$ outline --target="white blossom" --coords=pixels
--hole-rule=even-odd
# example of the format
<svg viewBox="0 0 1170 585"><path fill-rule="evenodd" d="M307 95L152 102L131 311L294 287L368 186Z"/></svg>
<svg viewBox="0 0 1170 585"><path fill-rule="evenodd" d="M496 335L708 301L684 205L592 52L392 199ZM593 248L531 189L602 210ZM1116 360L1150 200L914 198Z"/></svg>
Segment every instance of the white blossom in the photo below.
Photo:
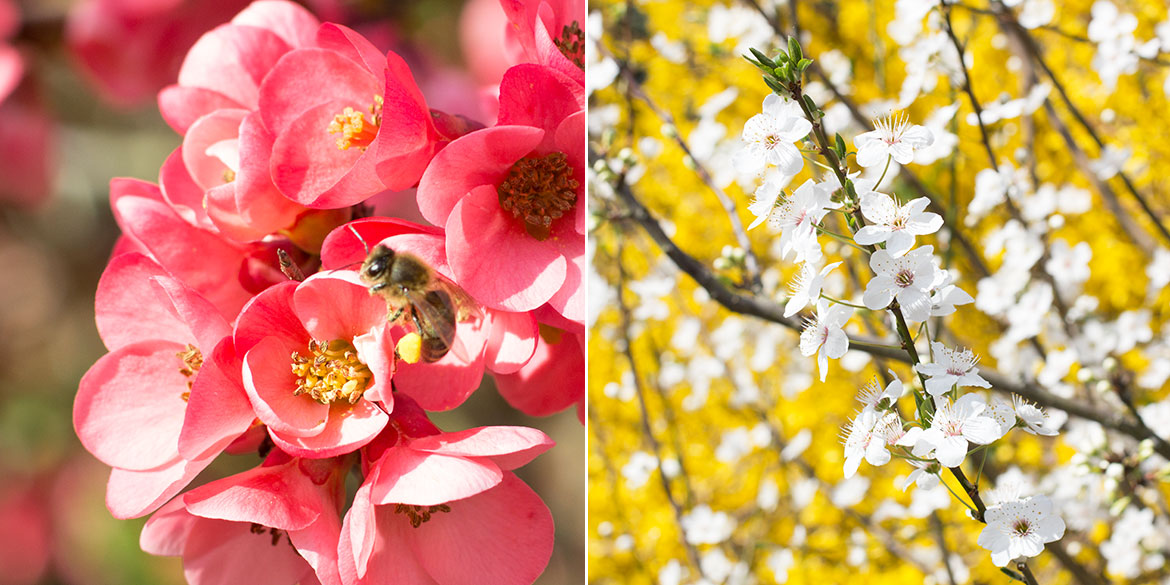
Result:
<svg viewBox="0 0 1170 585"><path fill-rule="evenodd" d="M931 346L935 362L918 364L914 369L919 373L928 377L925 384L925 388L931 395L938 397L946 393L954 386L975 386L989 389L990 384L979 375L976 366L978 359L969 348L962 351L945 347L941 342L932 341Z"/></svg>
<svg viewBox="0 0 1170 585"><path fill-rule="evenodd" d="M924 197L917 198L900 205L889 195L870 190L860 196L861 212L869 224L859 230L854 236L855 241L862 245L871 245L881 242L885 242L885 248L892 256L902 256L912 248L915 242L915 236L931 234L937 232L943 224L943 218L936 213L924 211L930 200Z"/></svg>
<svg viewBox="0 0 1170 585"><path fill-rule="evenodd" d="M840 207L841 203L836 203L831 200L832 192L809 179L798 188L769 217L769 226L781 230L780 245L782 258L787 258L793 251L798 262L818 261L822 255L815 227L831 209Z"/></svg>
<svg viewBox="0 0 1170 585"><path fill-rule="evenodd" d="M1054 436L1058 434L1055 423L1042 408L1018 396L1013 395L1014 412L1023 425L1023 430L1032 434L1048 436Z"/></svg>
<svg viewBox="0 0 1170 585"><path fill-rule="evenodd" d="M745 123L742 136L746 145L733 159L736 169L745 172L759 172L767 165L777 166L785 175L794 175L802 170L804 162L800 150L792 143L808 135L812 127L797 104L774 94L769 94L763 102L763 113L755 115Z"/></svg>
<svg viewBox="0 0 1170 585"><path fill-rule="evenodd" d="M904 115L896 117L892 115L887 118L875 121L875 130L858 135L853 141L858 150L856 158L859 165L867 168L884 164L891 157L900 164L904 165L913 161L915 149L925 148L933 143L934 138L930 131L923 126L910 124Z"/></svg>
<svg viewBox="0 0 1170 585"><path fill-rule="evenodd" d="M723 512L715 512L707 504L701 504L695 507L681 518L681 525L687 542L694 545L703 544L717 544L726 540L730 537L736 526L735 519Z"/></svg>
<svg viewBox="0 0 1170 585"><path fill-rule="evenodd" d="M925 246L916 249L900 257L895 257L886 250L878 250L870 257L870 265L876 276L867 283L863 298L863 305L872 310L880 310L886 308L896 298L905 317L912 321L923 321L929 317L931 302L929 291L934 279L933 246Z"/></svg>
<svg viewBox="0 0 1170 585"><path fill-rule="evenodd" d="M1083 241L1070 247L1067 241L1061 239L1054 241L1050 247L1050 256L1045 268L1062 290L1070 289L1086 281L1090 275L1089 262L1092 256L1092 250L1088 243Z"/></svg>
<svg viewBox="0 0 1170 585"><path fill-rule="evenodd" d="M987 525L978 538L978 544L991 552L992 561L996 566L1003 567L1013 560L1023 556L1032 557L1039 555L1043 550L1045 543L1056 541L1063 537L1065 529L1064 521L1054 512L1051 500L1042 494L1023 499L1008 501L989 507L984 516Z"/></svg>
<svg viewBox="0 0 1170 585"><path fill-rule="evenodd" d="M992 418L983 414L987 406L976 394L966 394L953 403L945 398L938 402L930 427L921 433L913 450L914 455L920 457L926 456L935 458L943 467L958 467L965 457L971 443L982 445L991 443L1002 436L998 423Z"/></svg>
<svg viewBox="0 0 1170 585"><path fill-rule="evenodd" d="M817 354L817 362L822 383L826 379L829 359L839 359L848 349L848 338L842 328L854 312L853 308L838 304L831 305L823 299L817 302L816 317L807 324L801 334L799 346L802 355L808 357Z"/></svg>
<svg viewBox="0 0 1170 585"><path fill-rule="evenodd" d="M833 269L843 262L830 263L818 272L812 264L805 262L791 285L791 295L785 306L784 316L789 317L799 312L811 303L815 303L820 297L824 279Z"/></svg>

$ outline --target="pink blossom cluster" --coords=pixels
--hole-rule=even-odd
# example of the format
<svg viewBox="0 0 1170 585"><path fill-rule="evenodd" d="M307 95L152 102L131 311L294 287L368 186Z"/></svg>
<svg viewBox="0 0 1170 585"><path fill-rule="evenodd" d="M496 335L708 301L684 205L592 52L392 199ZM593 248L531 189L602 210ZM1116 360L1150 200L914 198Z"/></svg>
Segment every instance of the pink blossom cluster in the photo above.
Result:
<svg viewBox="0 0 1170 585"><path fill-rule="evenodd" d="M140 543L151 554L181 556L190 584L532 583L548 563L553 544L552 517L540 497L512 473L553 445L548 436L532 428L491 426L445 433L432 423L427 413L456 409L491 375L504 399L526 415L545 416L582 404L584 392L584 2L569 0L503 0L511 64L498 81L498 119L492 125L431 109L406 60L394 52L384 53L356 31L318 19L299 5L282 0L260 0L194 42L174 83L159 92L159 110L183 141L160 168L158 185L128 178L111 181L111 205L122 234L96 291L96 326L108 350L83 377L74 407L74 426L86 450L111 467L106 506L118 518L150 517ZM381 295L361 266L379 246L416 259L435 273L431 280L473 298L472 317L458 319L451 348L430 362L408 347L426 333L406 300ZM415 202L425 224L374 212L405 200ZM215 470L247 466L259 453L259 465L225 478Z"/></svg>

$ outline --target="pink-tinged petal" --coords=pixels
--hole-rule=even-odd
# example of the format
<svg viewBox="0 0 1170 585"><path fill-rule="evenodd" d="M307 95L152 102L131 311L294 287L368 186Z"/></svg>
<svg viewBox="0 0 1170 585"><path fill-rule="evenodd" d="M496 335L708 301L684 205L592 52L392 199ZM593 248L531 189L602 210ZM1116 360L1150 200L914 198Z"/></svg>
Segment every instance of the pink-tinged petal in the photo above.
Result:
<svg viewBox="0 0 1170 585"><path fill-rule="evenodd" d="M392 332L393 326L388 322L352 339L360 360L369 368L372 376L363 397L370 401L379 402L386 411L391 412L394 406L394 398L392 381L397 368L397 361L395 351L396 345Z"/></svg>
<svg viewBox="0 0 1170 585"><path fill-rule="evenodd" d="M260 111L266 126L276 135L285 134L289 126L308 110L327 103L341 102L330 115L341 114L346 105L364 113L374 100L374 96L382 93L383 85L376 75L356 62L337 52L313 48L294 51L285 55L267 75L260 89ZM336 136L329 135L327 122L316 129L320 139L336 148Z"/></svg>
<svg viewBox="0 0 1170 585"><path fill-rule="evenodd" d="M99 334L108 349L114 350L129 344L150 339L163 339L180 343L194 342L194 334L167 300L164 291L153 278L167 274L156 262L140 254L132 252L120 254L112 258L102 275L95 295L96 323Z"/></svg>
<svg viewBox="0 0 1170 585"><path fill-rule="evenodd" d="M204 207L204 190L194 182L184 162L181 146L169 156L160 169L159 179L160 191L163 198L182 219L189 223L210 229L212 225Z"/></svg>
<svg viewBox="0 0 1170 585"><path fill-rule="evenodd" d="M299 471L296 461L290 461L282 464L257 467L195 488L185 494L183 499L189 512L200 517L238 522L258 523L264 526L285 530L300 530L306 528L326 511L317 493L319 489L310 479Z"/></svg>
<svg viewBox="0 0 1170 585"><path fill-rule="evenodd" d="M385 322L387 317L387 304L381 297L369 294L367 287L354 271L340 270L317 273L307 279L298 287L293 296L294 308L309 335L318 340L352 339Z"/></svg>
<svg viewBox="0 0 1170 585"><path fill-rule="evenodd" d="M273 145L270 171L274 183L285 196L298 203L313 208L339 208L356 204L383 190L383 185L374 170L374 147L364 151L356 146L342 151L336 143L337 135L330 134L327 129L334 116L353 104L346 100L334 100L315 105L288 122L277 136Z"/></svg>
<svg viewBox="0 0 1170 585"><path fill-rule="evenodd" d="M421 362L411 364L404 361L399 362L394 377L394 385L397 391L414 399L424 409L430 411L445 411L458 407L479 387L485 370L482 350L485 331L476 331L466 334L460 330L468 324L461 323L457 325L455 347L439 360L431 363ZM482 349L467 359L460 357L467 353L457 346L470 341Z"/></svg>
<svg viewBox="0 0 1170 585"><path fill-rule="evenodd" d="M494 373L501 374L514 373L530 360L536 350L537 342L537 323L531 312L518 313L485 309L490 333L485 354L485 366Z"/></svg>
<svg viewBox="0 0 1170 585"><path fill-rule="evenodd" d="M553 39L560 39L565 26L573 22L577 22L577 18L584 16L585 12L585 6L560 6L556 9L552 8L549 2L541 2L539 12L541 16L535 23L534 32L535 47L538 58L538 62L543 63L575 80L579 84L584 85L584 69L566 57ZM578 26L582 31L585 27L583 22L579 22Z"/></svg>
<svg viewBox="0 0 1170 585"><path fill-rule="evenodd" d="M576 233L585 236L587 228L587 207L584 203L585 169L586 164L584 142L586 134L586 112L583 108L577 112L568 116L556 130L555 150L566 154L566 163L573 168L573 178L578 182L577 203L575 207L574 225Z"/></svg>
<svg viewBox="0 0 1170 585"><path fill-rule="evenodd" d="M251 242L259 240L270 233L253 227L247 223L237 204L237 184L232 182L207 190L204 201L204 205L209 219L217 231L225 237L238 242Z"/></svg>
<svg viewBox="0 0 1170 585"><path fill-rule="evenodd" d="M585 381L585 356L580 337L568 332L561 332L554 344L542 335L531 361L517 372L510 374L494 374L494 378L499 392L511 406L531 416L546 416L561 411L575 403L583 402Z"/></svg>
<svg viewBox="0 0 1170 585"><path fill-rule="evenodd" d="M375 507L371 499L373 487L377 480L377 467L370 470L364 481L358 489L344 519L338 546L339 562L342 579L347 584L355 582L366 574L368 564L377 536L377 526L375 520Z"/></svg>
<svg viewBox="0 0 1170 585"><path fill-rule="evenodd" d="M357 581L355 585L378 585L392 579L394 583L417 585L440 585L419 562L409 547L412 528L403 513L396 512L396 506L381 506L376 508L376 513L369 523L378 525L377 541L369 558L368 567L364 579Z"/></svg>
<svg viewBox="0 0 1170 585"><path fill-rule="evenodd" d="M410 233L424 233L443 236L443 229L432 226L425 226L401 219L390 217L379 217L355 220L333 230L326 238L322 248L322 270L348 268L356 270L372 248L378 243L391 236ZM361 237L355 236L354 231Z"/></svg>
<svg viewBox="0 0 1170 585"><path fill-rule="evenodd" d="M286 436L309 436L321 433L325 428L329 412L329 407L314 400L307 395L295 395L297 376L291 372L291 351L307 352L307 347L299 347L279 337L269 337L262 340L250 349L244 357L243 376L244 386L258 418L274 432Z"/></svg>
<svg viewBox="0 0 1170 585"><path fill-rule="evenodd" d="M556 248L531 237L520 222L501 210L494 186L483 186L474 189L454 207L446 225L448 258L458 283L484 306L516 312L533 310L546 302L564 285L568 261Z"/></svg>
<svg viewBox="0 0 1170 585"><path fill-rule="evenodd" d="M293 295L298 283L290 281L270 287L259 294L241 311L236 323L234 334L234 340L237 351L243 354L263 339L270 336L301 341L307 344L310 337L297 317L293 307Z"/></svg>
<svg viewBox="0 0 1170 585"><path fill-rule="evenodd" d="M151 281L164 293L177 314L195 336L195 347L205 350L213 348L225 337L231 335L231 327L220 312L203 297L189 287L177 280L166 276L154 276Z"/></svg>
<svg viewBox="0 0 1170 585"><path fill-rule="evenodd" d="M585 319L586 304L585 299L586 293L583 278L585 268L584 237L581 236L581 253L574 256L568 256L565 280L560 289L549 299L548 304L566 318L575 322L583 324Z"/></svg>
<svg viewBox="0 0 1170 585"><path fill-rule="evenodd" d="M226 315L236 315L240 309L252 296L239 280L239 271L244 255L243 249L211 232L199 229L185 222L164 203L138 197L122 196L115 203L123 231L136 239L149 249L153 257L170 273L203 295Z"/></svg>
<svg viewBox="0 0 1170 585"><path fill-rule="evenodd" d="M376 172L389 190L402 190L417 184L437 148L436 144L437 138L432 122L431 113L406 63L396 54L390 51L386 56L384 99L382 128L375 142L378 160Z"/></svg>
<svg viewBox="0 0 1170 585"><path fill-rule="evenodd" d="M166 203L159 186L142 180L127 178L113 178L110 182L110 199L111 209L116 221L120 226L124 224L125 220L120 213L118 203L122 198L135 197Z"/></svg>
<svg viewBox="0 0 1170 585"><path fill-rule="evenodd" d="M312 574L312 569L282 537L275 544L269 532L253 533L251 524L246 522L234 522L196 518L196 527L191 530L184 551L184 574L188 582L194 585L237 585L241 583L252 585L286 585L303 581L304 577Z"/></svg>
<svg viewBox="0 0 1170 585"><path fill-rule="evenodd" d="M372 493L372 500L376 505L401 504L425 506L437 505L466 498L485 491L499 484L503 475L498 466L486 460L461 458L415 451L407 447L398 447L387 450L377 464L379 476Z"/></svg>
<svg viewBox="0 0 1170 585"><path fill-rule="evenodd" d="M292 2L276 0L261 0L252 3L232 19L232 24L249 26L266 29L272 31L292 47L297 48L310 46L314 43L319 23L315 16L302 6Z"/></svg>
<svg viewBox="0 0 1170 585"><path fill-rule="evenodd" d="M312 566L319 582L325 585L341 585L342 581L338 570L339 542L342 524L338 509L343 502L335 502L327 489L316 489L315 493L323 509L322 514L309 526L302 530L293 530L288 532L288 536L300 555ZM331 482L327 482L321 488L328 488ZM325 468L331 465L327 462L323 462Z"/></svg>
<svg viewBox="0 0 1170 585"><path fill-rule="evenodd" d="M373 440L389 421L389 417L385 412L370 401L363 399L352 405L342 401L330 405L328 417L324 427L319 433L312 436L286 435L270 425L273 440L282 450L294 456L317 458L331 457L345 454L356 450Z"/></svg>
<svg viewBox="0 0 1170 585"><path fill-rule="evenodd" d="M379 83L383 82L383 78L386 59L383 53L368 40L360 34L345 26L333 23L325 23L320 26L316 34L315 43L317 47L343 55L377 76Z"/></svg>
<svg viewBox="0 0 1170 585"><path fill-rule="evenodd" d="M76 431L83 445L96 457L111 466L134 470L148 470L168 463L178 457L177 442L186 405L182 397L188 378L178 371L182 363L177 356L184 346L168 341L152 340L125 346L100 358L82 378L74 405L73 418Z"/></svg>
<svg viewBox="0 0 1170 585"><path fill-rule="evenodd" d="M250 428L256 417L243 385L241 377L242 362L236 353L231 338L226 338L205 358L192 387L178 444L179 454L188 458L216 455L234 440Z"/></svg>
<svg viewBox="0 0 1170 585"><path fill-rule="evenodd" d="M544 433L536 429L523 427L496 426L475 428L453 433L443 433L412 440L409 446L414 450L460 457L488 457L503 470L510 470L524 465L553 446L555 442Z"/></svg>
<svg viewBox="0 0 1170 585"><path fill-rule="evenodd" d="M160 90L158 97L158 102L160 113L169 126L181 135L186 134L187 130L197 119L220 109L233 109L242 108L241 104L217 91L193 87L185 87L178 85L172 85Z"/></svg>
<svg viewBox="0 0 1170 585"><path fill-rule="evenodd" d="M238 164L229 164L213 154L221 142L228 140L238 140L240 123L249 114L247 110L237 109L233 110L221 109L201 118L191 125L183 140L182 157L185 165L195 183L204 191L230 182L231 177L226 171L234 172ZM237 152L231 159L238 160L239 156Z"/></svg>
<svg viewBox="0 0 1170 585"><path fill-rule="evenodd" d="M212 462L213 458L190 461L180 459L156 469L144 471L133 471L116 468L112 469L107 487L106 504L112 516L119 519L125 519L141 517L154 511L177 494Z"/></svg>
<svg viewBox="0 0 1170 585"><path fill-rule="evenodd" d="M533 64L520 64L509 69L502 78L499 89L500 97L498 126L515 125L537 127L546 131L546 149L550 147L554 132L565 118L581 110L584 106L584 88L565 75L545 66ZM583 146L584 133L578 136L578 146Z"/></svg>
<svg viewBox="0 0 1170 585"><path fill-rule="evenodd" d="M410 548L429 574L445 585L470 585L488 583L499 585L529 585L543 572L551 555L554 538L554 528L551 513L537 494L511 473L505 473L502 482L496 488L463 501L451 502L449 513L438 513L412 531L404 529L410 541Z"/></svg>
<svg viewBox="0 0 1170 585"><path fill-rule="evenodd" d="M289 45L272 31L259 28L226 24L212 30L199 39L187 54L178 77L179 85L216 91L248 109L256 109L260 102L260 86L266 75L290 49Z"/></svg>
<svg viewBox="0 0 1170 585"><path fill-rule="evenodd" d="M305 207L294 202L283 196L273 183L270 173L270 157L275 137L263 124L260 113L254 111L244 119L239 128L240 167L236 176L236 203L240 213L248 224L256 231L267 233L276 232L293 224L298 215L305 211Z"/></svg>
<svg viewBox="0 0 1170 585"><path fill-rule="evenodd" d="M515 163L541 144L545 133L537 128L522 126L498 126L473 132L452 142L436 155L421 178L418 191L419 209L427 220L437 225L446 224L457 203L476 187L490 185L494 197L496 187Z"/></svg>
<svg viewBox="0 0 1170 585"><path fill-rule="evenodd" d="M194 519L186 510L181 498L176 498L164 505L147 520L140 535L140 547L143 551L153 555L164 556L180 556L190 533L195 524Z"/></svg>
<svg viewBox="0 0 1170 585"><path fill-rule="evenodd" d="M57 124L44 108L48 105L35 100L10 99L0 103L0 177L4 178L0 186L0 199L6 204L32 210L42 206L49 198L57 168L56 142Z"/></svg>

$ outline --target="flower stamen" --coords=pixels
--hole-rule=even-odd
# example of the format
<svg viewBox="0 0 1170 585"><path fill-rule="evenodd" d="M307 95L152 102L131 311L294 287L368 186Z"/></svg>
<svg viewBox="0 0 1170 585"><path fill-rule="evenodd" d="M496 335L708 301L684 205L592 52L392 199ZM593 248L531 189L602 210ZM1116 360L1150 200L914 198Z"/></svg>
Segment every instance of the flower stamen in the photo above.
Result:
<svg viewBox="0 0 1170 585"><path fill-rule="evenodd" d="M432 515L439 512L446 513L450 513L450 506L446 504L428 506L424 506L401 504L396 504L395 513L404 514L408 516L412 527L417 528L431 519Z"/></svg>
<svg viewBox="0 0 1170 585"><path fill-rule="evenodd" d="M553 41L554 43L564 56L574 63L578 68L584 69L585 48L584 42L584 33L576 20L562 28L561 36Z"/></svg>
<svg viewBox="0 0 1170 585"><path fill-rule="evenodd" d="M370 116L368 121L364 113L347 106L342 113L335 115L328 127L328 133L333 134L339 133L342 135L336 141L339 150L346 150L355 146L364 151L376 138L382 119L383 96L375 95L373 103L366 109Z"/></svg>
<svg viewBox="0 0 1170 585"><path fill-rule="evenodd" d="M576 200L576 190L580 184L573 177L573 168L568 164L564 152L554 152L542 157L525 157L516 162L509 170L508 175L497 189L499 201L502 208L524 222L527 233L539 241L546 240L551 234L552 221L563 216L574 207Z"/></svg>
<svg viewBox="0 0 1170 585"><path fill-rule="evenodd" d="M195 376L201 368L203 361L203 357L199 349L188 343L184 351L175 354L181 360L182 364L178 372L187 378L187 390L181 394L182 401L187 402L189 399Z"/></svg>
<svg viewBox="0 0 1170 585"><path fill-rule="evenodd" d="M327 342L310 340L308 348L311 355L306 357L295 351L291 353L292 371L298 378L294 395L308 394L314 400L327 405L342 399L353 405L359 400L371 381L372 374L368 367L359 360L356 350L351 342L341 339Z"/></svg>

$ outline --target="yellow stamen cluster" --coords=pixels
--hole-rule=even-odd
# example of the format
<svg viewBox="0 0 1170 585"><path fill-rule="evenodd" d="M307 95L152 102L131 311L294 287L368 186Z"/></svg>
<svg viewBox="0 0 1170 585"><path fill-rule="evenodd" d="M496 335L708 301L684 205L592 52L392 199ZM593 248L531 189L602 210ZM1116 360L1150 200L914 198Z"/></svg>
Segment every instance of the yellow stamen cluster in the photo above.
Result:
<svg viewBox="0 0 1170 585"><path fill-rule="evenodd" d="M383 96L375 95L373 103L366 109L371 117L367 120L364 113L351 107L346 107L341 114L335 115L328 127L328 133L333 134L340 133L341 135L336 142L339 150L347 150L354 145L364 151L375 139L382 121Z"/></svg>
<svg viewBox="0 0 1170 585"><path fill-rule="evenodd" d="M181 394L181 398L185 402L189 400L191 390L193 386L194 377L201 368L203 361L203 357L199 349L189 343L184 351L175 353L182 363L179 373L188 378L187 383L187 390Z"/></svg>
<svg viewBox="0 0 1170 585"><path fill-rule="evenodd" d="M430 506L421 506L401 504L396 504L395 513L405 514L409 517L412 527L417 528L422 524L430 520L433 514L440 512L446 513L450 512L450 507L445 504Z"/></svg>
<svg viewBox="0 0 1170 585"><path fill-rule="evenodd" d="M584 59L585 55L584 34L577 21L573 21L572 23L563 27L560 38L554 40L554 43L566 58L567 58L580 68L584 69Z"/></svg>
<svg viewBox="0 0 1170 585"><path fill-rule="evenodd" d="M298 378L294 395L306 394L318 402L327 405L343 399L352 405L359 400L371 381L372 374L367 366L359 360L356 350L350 342L342 339L325 342L310 340L308 347L311 356L305 357L294 351L291 355L292 371Z"/></svg>
<svg viewBox="0 0 1170 585"><path fill-rule="evenodd" d="M579 182L573 178L573 168L567 164L566 155L562 152L554 152L542 157L525 157L516 162L509 170L508 175L497 189L500 206L524 221L527 233L541 242L549 237L553 220L561 217L574 207Z"/></svg>
<svg viewBox="0 0 1170 585"><path fill-rule="evenodd" d="M222 177L225 184L230 183L234 181L236 177L236 172L229 168L224 170Z"/></svg>

